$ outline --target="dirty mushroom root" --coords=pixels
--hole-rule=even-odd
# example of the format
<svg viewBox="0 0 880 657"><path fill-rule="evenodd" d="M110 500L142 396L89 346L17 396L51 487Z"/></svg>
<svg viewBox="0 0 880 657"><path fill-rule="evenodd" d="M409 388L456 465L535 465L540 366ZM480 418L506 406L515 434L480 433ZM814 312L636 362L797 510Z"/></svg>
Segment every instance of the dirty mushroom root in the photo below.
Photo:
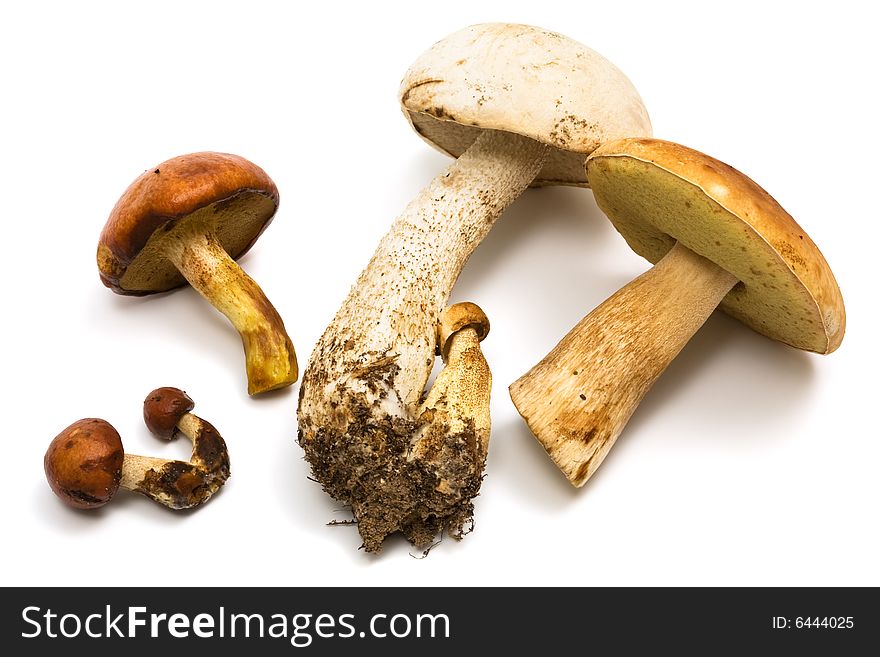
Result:
<svg viewBox="0 0 880 657"><path fill-rule="evenodd" d="M442 314L438 329L438 349L445 365L411 420L394 413L376 415L376 408L396 403L387 386L399 372L393 360L375 364L357 374L357 386L348 387L336 408L345 409L345 430L321 426L310 439L301 441L316 476L333 497L350 505L367 551L377 551L387 535L400 531L415 545L426 545L442 530L458 539L467 532L473 517L472 499L479 492L490 433L489 402L492 376L478 344L489 332L489 321L479 307L471 303L454 304Z"/></svg>
<svg viewBox="0 0 880 657"><path fill-rule="evenodd" d="M840 345L845 329L844 305L837 283L821 252L794 219L762 188L734 168L699 152L673 143L650 139L628 139L605 144L591 154L586 168L597 203L634 250L656 264L653 268L621 289L581 320L543 360L509 387L514 404L551 457L575 487L583 485L603 460L649 388L717 307L759 332L793 347L827 355Z"/></svg>
<svg viewBox="0 0 880 657"><path fill-rule="evenodd" d="M173 388L162 388L152 392L145 402L144 416L149 428L160 437L169 441L178 432L183 433L194 444L190 461L170 460L124 453L121 439L114 427L104 420L95 418L82 419L65 428L51 443L44 457L44 468L50 487L61 500L74 508L89 509L101 507L113 498L120 487L140 493L171 509L187 509L205 504L223 485L231 474L225 441L210 423L190 413L192 402L183 392Z"/></svg>
<svg viewBox="0 0 880 657"><path fill-rule="evenodd" d="M279 202L278 189L264 171L244 158L229 154L206 152L175 157L145 172L132 183L114 207L100 237L97 259L101 280L116 293L126 295L144 295L171 290L187 282L229 319L240 335L245 353L249 395L254 395L290 385L297 380L298 370L294 349L280 316L255 281L241 269L236 260L248 250L273 218Z"/></svg>
<svg viewBox="0 0 880 657"><path fill-rule="evenodd" d="M312 353L303 378L298 412L300 441L316 477L330 494L352 506L367 551L378 551L385 536L401 530L413 543L425 544L442 528L459 537L472 516L471 498L478 492L485 446L479 432L488 432L488 412L470 402L488 397L488 375L466 358L458 366L456 343L450 344L442 400L435 391L440 382L423 398L439 341L437 327L461 268L507 206L532 184L585 184L584 162L588 154L607 138L650 134L650 123L639 96L625 75L597 53L560 35L525 25L485 24L466 28L443 39L417 59L403 78L399 101L410 124L428 143L458 159L430 183L398 216ZM465 402L456 413L447 409L453 389ZM476 361L476 344L463 351ZM474 340L467 328L459 340Z"/></svg>

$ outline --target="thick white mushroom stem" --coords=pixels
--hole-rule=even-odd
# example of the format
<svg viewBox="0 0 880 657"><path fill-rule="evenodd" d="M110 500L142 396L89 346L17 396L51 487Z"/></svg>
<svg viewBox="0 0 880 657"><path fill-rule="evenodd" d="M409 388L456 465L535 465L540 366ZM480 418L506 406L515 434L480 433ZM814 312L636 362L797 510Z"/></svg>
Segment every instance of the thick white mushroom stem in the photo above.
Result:
<svg viewBox="0 0 880 657"><path fill-rule="evenodd" d="M471 499L478 491L483 462L458 463L458 480L447 487L461 493L452 495L437 494L446 475L437 471L436 460L426 465L410 454L412 444L423 432L422 396L433 365L438 319L463 265L506 207L532 183L547 154L547 147L530 139L503 132L485 131L463 155L423 189L395 221L314 350L302 381L299 409L299 438L316 478L332 496L352 507L367 550L378 551L385 536L400 530L414 543L427 543L443 528L458 536L471 515Z"/></svg>
<svg viewBox="0 0 880 657"><path fill-rule="evenodd" d="M678 243L653 268L618 291L581 320L542 361L510 386L510 393L516 407L552 459L574 486L581 487L599 466L648 390L737 282L733 275Z"/></svg>
<svg viewBox="0 0 880 657"><path fill-rule="evenodd" d="M120 487L140 493L167 507L174 509L185 509L203 505L225 483L230 473L230 464L225 441L210 423L191 413L187 413L177 422L177 429L192 441L193 448L190 462L129 454L124 455Z"/></svg>
<svg viewBox="0 0 880 657"><path fill-rule="evenodd" d="M245 352L249 394L254 395L290 385L298 378L298 367L293 345L285 329L283 320L257 284L229 255L214 235L197 221L188 221L175 230L165 242L165 255L193 287L218 310L228 318L240 335Z"/></svg>

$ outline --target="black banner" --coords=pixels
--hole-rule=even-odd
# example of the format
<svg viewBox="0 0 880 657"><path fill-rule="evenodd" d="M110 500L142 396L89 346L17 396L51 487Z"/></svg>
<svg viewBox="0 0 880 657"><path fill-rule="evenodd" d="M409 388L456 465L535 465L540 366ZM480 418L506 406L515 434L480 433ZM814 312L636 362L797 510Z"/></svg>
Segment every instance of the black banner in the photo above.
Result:
<svg viewBox="0 0 880 657"><path fill-rule="evenodd" d="M439 655L454 651L561 651L583 653L599 648L625 654L661 651L665 654L715 654L732 650L789 651L850 655L880 645L880 606L876 589L810 588L733 589L687 588L658 589L434 588L90 588L6 588L2 604L2 644L7 654L21 655L31 649L47 655L59 650L84 650L90 655L176 655L227 647L254 651L256 655L306 654L333 655L359 650L388 655Z"/></svg>

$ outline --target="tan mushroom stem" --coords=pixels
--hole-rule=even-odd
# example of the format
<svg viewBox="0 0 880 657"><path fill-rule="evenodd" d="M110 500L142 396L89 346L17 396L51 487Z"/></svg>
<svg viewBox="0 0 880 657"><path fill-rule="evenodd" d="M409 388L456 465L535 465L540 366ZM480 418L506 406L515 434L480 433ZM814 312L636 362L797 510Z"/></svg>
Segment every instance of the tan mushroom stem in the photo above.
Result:
<svg viewBox="0 0 880 657"><path fill-rule="evenodd" d="M737 282L733 275L677 242L654 267L615 293L580 321L543 360L509 387L514 404L534 434L573 485L581 487L601 463L647 391Z"/></svg>
<svg viewBox="0 0 880 657"><path fill-rule="evenodd" d="M443 359L445 364L421 407L419 415L425 424L423 432L415 441L410 458L430 462L442 453L428 434L437 427L443 427L446 432L452 434L467 435L472 442L466 446L474 453L480 471L488 450L490 427L490 414L491 373L479 345L486 332L480 333L472 324L457 330L445 339L441 333ZM437 487L443 492L451 494L459 483L452 478L441 477ZM438 473L442 471L445 464L440 460L435 466Z"/></svg>
<svg viewBox="0 0 880 657"><path fill-rule="evenodd" d="M177 428L192 442L193 448L190 461L171 460L131 454L124 454L120 487L143 494L157 502L172 509L192 508L204 504L227 480L230 472L229 459L225 441L210 423L191 413L187 413L177 422Z"/></svg>
<svg viewBox="0 0 880 657"><path fill-rule="evenodd" d="M240 335L245 352L249 394L254 395L287 386L297 381L298 369L294 348L280 316L258 285L229 255L214 235L197 221L193 220L174 228L164 242L164 253L191 285L218 310L229 319Z"/></svg>
<svg viewBox="0 0 880 657"><path fill-rule="evenodd" d="M421 402L435 356L437 322L463 265L506 207L528 187L540 170L549 148L533 140L504 132L485 131L463 155L423 189L395 221L314 350L302 381L299 410L299 438L316 478L333 497L351 505L367 550L378 551L385 536L400 530L415 544L427 543L443 528L458 537L472 514L471 498L478 492L483 462L463 450L455 452L465 459L454 482L436 467L437 459L413 469L398 468L400 461L418 462L424 452L410 445L433 433L423 426L431 417ZM448 439L443 458L447 458L456 441L475 442L454 432L452 424L438 429ZM471 387L486 385L485 380L475 376L462 384ZM437 497L438 486L454 493Z"/></svg>

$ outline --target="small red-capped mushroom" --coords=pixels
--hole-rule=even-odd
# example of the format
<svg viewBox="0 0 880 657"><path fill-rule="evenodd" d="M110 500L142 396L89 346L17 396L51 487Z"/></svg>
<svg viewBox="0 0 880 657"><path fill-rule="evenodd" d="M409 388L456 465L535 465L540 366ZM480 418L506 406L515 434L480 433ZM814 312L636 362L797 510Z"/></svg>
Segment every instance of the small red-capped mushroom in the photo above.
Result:
<svg viewBox="0 0 880 657"><path fill-rule="evenodd" d="M67 504L75 508L88 509L101 507L111 500L118 490L122 476L124 453L121 439L117 431L105 420L94 418L86 418L73 423L55 437L44 456L44 466L48 482L54 493Z"/></svg>
<svg viewBox="0 0 880 657"><path fill-rule="evenodd" d="M279 203L278 189L263 169L237 155L204 151L175 157L145 172L130 185L114 207L101 234L97 251L97 262L102 282L116 293L124 295L147 295L171 290L188 283L231 321L241 338L245 354L249 394L254 395L291 385L297 379L298 369L294 348L278 312L257 284L236 262L256 241L274 217Z"/></svg>
<svg viewBox="0 0 880 657"><path fill-rule="evenodd" d="M102 506L111 500L119 488L138 492L169 508L182 509L200 506L209 500L223 485L230 475L229 459L225 441L210 423L188 412L170 413L167 408L186 408L186 403L166 404L163 412L148 412L147 407L155 397L190 399L180 390L165 387L150 394L145 402L145 418L148 428L162 438L169 439L179 430L194 443L190 461L171 460L125 453L118 432L105 420L93 418L78 420L62 431L51 443L44 457L44 467L50 487L63 502L76 508L90 509ZM164 428L170 415L178 415L169 434Z"/></svg>
<svg viewBox="0 0 880 657"><path fill-rule="evenodd" d="M194 402L184 391L173 387L161 387L151 392L144 401L143 415L146 426L155 436L170 441L178 430L177 425L183 416L193 410Z"/></svg>

